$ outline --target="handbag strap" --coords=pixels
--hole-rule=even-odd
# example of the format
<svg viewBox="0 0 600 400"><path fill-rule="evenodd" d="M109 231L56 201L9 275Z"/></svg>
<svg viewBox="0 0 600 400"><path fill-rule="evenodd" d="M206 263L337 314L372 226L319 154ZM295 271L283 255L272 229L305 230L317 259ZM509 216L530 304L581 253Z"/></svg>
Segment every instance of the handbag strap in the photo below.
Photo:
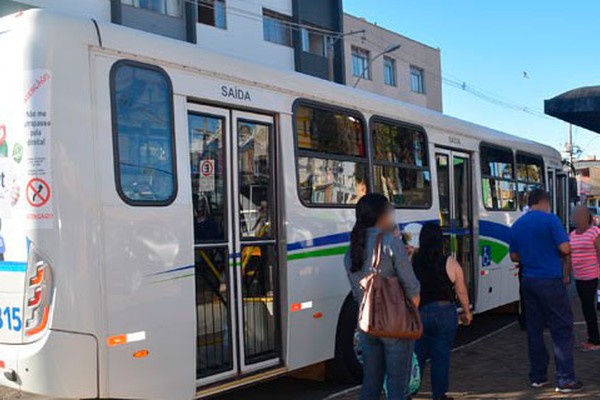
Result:
<svg viewBox="0 0 600 400"><path fill-rule="evenodd" d="M383 244L382 245L383 239L383 233L379 233L376 238L376 239L373 251L371 270L377 273L381 272L380 271L380 266L382 250Z"/></svg>

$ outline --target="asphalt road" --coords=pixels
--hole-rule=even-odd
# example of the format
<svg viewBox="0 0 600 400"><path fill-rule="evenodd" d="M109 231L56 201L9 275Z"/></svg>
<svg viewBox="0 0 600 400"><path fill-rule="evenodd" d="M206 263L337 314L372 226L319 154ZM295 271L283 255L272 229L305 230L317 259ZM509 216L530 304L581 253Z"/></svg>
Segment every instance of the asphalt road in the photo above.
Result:
<svg viewBox="0 0 600 400"><path fill-rule="evenodd" d="M271 381L255 385L213 398L217 400L237 400L241 399L248 400L323 400L333 394L349 388L350 386L332 382L323 382L303 380L290 377L284 377ZM459 347L479 339L515 321L515 315L494 312L476 315L473 324L469 327L460 327L455 346ZM21 394L0 386L0 400L40 400L43 398L26 394Z"/></svg>

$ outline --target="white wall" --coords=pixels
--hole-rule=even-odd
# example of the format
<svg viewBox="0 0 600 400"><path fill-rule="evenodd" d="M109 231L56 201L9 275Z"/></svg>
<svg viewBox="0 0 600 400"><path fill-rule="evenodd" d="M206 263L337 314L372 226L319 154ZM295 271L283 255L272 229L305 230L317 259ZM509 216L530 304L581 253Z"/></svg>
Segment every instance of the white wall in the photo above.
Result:
<svg viewBox="0 0 600 400"><path fill-rule="evenodd" d="M227 0L227 29L225 30L202 24L197 24L197 38L198 46L213 51L227 54L232 56L279 69L294 70L295 66L293 48L268 42L263 39L262 7L290 16L292 15L292 7L291 0Z"/></svg>
<svg viewBox="0 0 600 400"><path fill-rule="evenodd" d="M100 21L110 22L110 0L16 0L15 3L21 3L36 7L54 10L63 13L89 18L93 18Z"/></svg>

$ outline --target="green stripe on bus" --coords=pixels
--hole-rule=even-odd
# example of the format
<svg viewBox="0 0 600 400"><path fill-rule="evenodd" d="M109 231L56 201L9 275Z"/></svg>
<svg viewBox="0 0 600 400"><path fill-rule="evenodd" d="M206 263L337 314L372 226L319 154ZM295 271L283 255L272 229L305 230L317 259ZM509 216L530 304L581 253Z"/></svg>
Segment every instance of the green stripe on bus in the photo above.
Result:
<svg viewBox="0 0 600 400"><path fill-rule="evenodd" d="M304 252L300 253L291 254L287 256L287 260L291 261L310 258L325 257L345 254L349 246L345 245L342 246L324 249Z"/></svg>
<svg viewBox="0 0 600 400"><path fill-rule="evenodd" d="M491 257L492 261L496 264L500 264L509 253L509 249L508 245L485 239L479 239L479 254L482 254L482 248L485 246L489 246L491 251Z"/></svg>

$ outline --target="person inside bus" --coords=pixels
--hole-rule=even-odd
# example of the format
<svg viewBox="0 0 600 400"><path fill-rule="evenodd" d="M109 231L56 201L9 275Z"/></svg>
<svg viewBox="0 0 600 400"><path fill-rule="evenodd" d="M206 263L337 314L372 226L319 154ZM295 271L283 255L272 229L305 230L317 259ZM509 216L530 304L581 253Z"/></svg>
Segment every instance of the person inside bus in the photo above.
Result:
<svg viewBox="0 0 600 400"><path fill-rule="evenodd" d="M418 306L420 286L411 266L403 242L392 233L396 227L393 208L385 196L375 193L369 193L362 197L356 205L356 222L351 233L349 249L345 256L344 262L355 300L360 304L362 299L361 280L370 273L372 257L377 237L380 233L384 233L383 240L384 249L380 263L382 277L397 276L408 297ZM408 390L411 370L414 341L408 340L375 337L359 331L359 338L363 359L363 382L360 393L360 400L379 400L385 381L387 400L406 400L409 395Z"/></svg>
<svg viewBox="0 0 600 400"><path fill-rule="evenodd" d="M595 351L600 350L600 338L596 310L598 283L600 268L599 256L600 250L600 228L593 224L593 216L588 207L579 204L573 211L572 217L575 228L570 234L571 251L569 269L565 275L566 280L570 278L570 270L572 270L578 295L580 299L583 314L586 322L588 338L581 346L584 351Z"/></svg>
<svg viewBox="0 0 600 400"><path fill-rule="evenodd" d="M582 389L582 384L575 377L573 354L574 341L573 326L573 316L566 286L564 282L563 258L569 255L571 251L568 236L559 218L550 212L550 195L542 189L535 189L529 193L528 202L530 211L519 218L510 229L510 256L513 262L520 264L523 272L522 288L527 317L525 322L528 339L528 347L530 366L529 380L532 387L539 388L549 384L547 373L549 358L544 339L544 328L549 327L552 337L556 366L556 390L562 393L568 393Z"/></svg>
<svg viewBox="0 0 600 400"><path fill-rule="evenodd" d="M413 258L413 267L421 285L420 295L421 301L419 309L424 328L423 336L416 344L416 350L422 377L427 358L431 360L431 380L433 399L438 400L446 400L453 399L446 394L449 388L449 375L451 350L458 328L458 315L455 299L458 299L463 311L461 318L464 325L470 325L472 318L467 288L462 268L455 258L446 254L443 247L443 232L438 224L430 222L424 225L419 235L419 247Z"/></svg>

